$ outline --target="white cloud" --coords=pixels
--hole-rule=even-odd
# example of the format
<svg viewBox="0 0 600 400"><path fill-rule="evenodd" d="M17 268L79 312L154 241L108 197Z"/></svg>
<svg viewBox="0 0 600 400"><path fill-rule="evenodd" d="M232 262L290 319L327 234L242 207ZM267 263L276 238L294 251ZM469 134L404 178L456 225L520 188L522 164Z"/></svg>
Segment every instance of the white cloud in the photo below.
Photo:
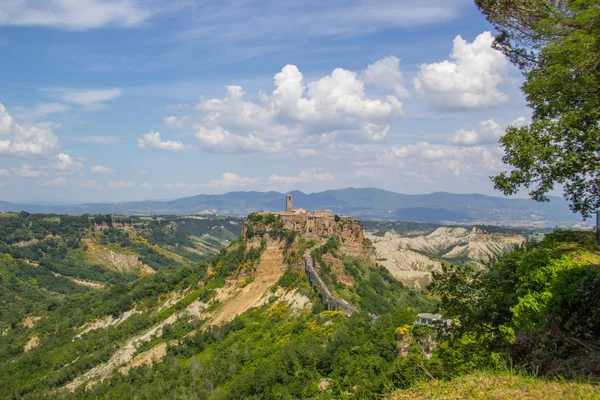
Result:
<svg viewBox="0 0 600 400"><path fill-rule="evenodd" d="M65 112L71 108L64 104L53 102L48 103L43 103L37 104L34 108L30 109L21 107L17 107L13 109L16 115L20 118L27 119L31 119L42 118L52 114Z"/></svg>
<svg viewBox="0 0 600 400"><path fill-rule="evenodd" d="M511 126L520 127L526 126L528 123L527 119L523 116L521 116L517 118L510 124Z"/></svg>
<svg viewBox="0 0 600 400"><path fill-rule="evenodd" d="M123 94L123 90L120 88L98 89L79 89L59 87L52 87L48 88L44 88L43 90L51 93L63 101L77 105L86 110L95 110L102 109L107 107L106 102L119 98Z"/></svg>
<svg viewBox="0 0 600 400"><path fill-rule="evenodd" d="M170 128L173 129L182 129L186 126L190 119L190 116L168 116L163 119L165 124Z"/></svg>
<svg viewBox="0 0 600 400"><path fill-rule="evenodd" d="M80 160L74 159L69 155L62 152L58 154L58 161L55 167L66 173L74 173L78 172L83 169L84 165Z"/></svg>
<svg viewBox="0 0 600 400"><path fill-rule="evenodd" d="M93 173L97 173L106 174L114 172L114 170L110 168L104 166L98 165L90 167L90 172Z"/></svg>
<svg viewBox="0 0 600 400"><path fill-rule="evenodd" d="M504 135L504 130L493 118L480 122L480 131L468 130L461 129L448 138L448 143L468 146L497 143L500 138Z"/></svg>
<svg viewBox="0 0 600 400"><path fill-rule="evenodd" d="M0 154L16 156L34 156L54 153L58 148L59 142L58 138L47 124L29 125L20 125L15 122L13 118L7 111L5 107L0 102Z"/></svg>
<svg viewBox="0 0 600 400"><path fill-rule="evenodd" d="M425 99L431 108L437 111L455 111L487 108L508 102L508 96L500 90L499 86L507 75L509 63L505 56L499 51L492 48L492 44L494 39L490 32L484 32L476 37L472 43L468 43L460 36L456 36L453 43L453 49L449 59L439 63L425 64L421 65L418 75L414 80L415 88Z"/></svg>
<svg viewBox="0 0 600 400"><path fill-rule="evenodd" d="M108 185L109 188L114 190L118 190L124 188L129 188L133 187L137 184L136 183L132 181L126 181L122 180L118 181L109 180Z"/></svg>
<svg viewBox="0 0 600 400"><path fill-rule="evenodd" d="M241 177L234 173L223 173L220 179L212 179L207 186L225 188L223 189L240 188L245 187L249 185L258 183L259 179L257 178Z"/></svg>
<svg viewBox="0 0 600 400"><path fill-rule="evenodd" d="M364 83L355 72L337 68L329 75L305 84L303 74L293 65L287 65L274 76L275 89L269 94L260 91L260 104L245 99L246 92L239 86L228 86L226 96L201 101L195 108L201 112L201 123L195 126L196 136L200 142L200 147L207 151L230 153L265 152L280 152L286 149L303 148L306 143L316 139L332 141L379 141L386 138L391 120L402 116L402 104L393 94L382 98L370 98L366 96Z"/></svg>
<svg viewBox="0 0 600 400"><path fill-rule="evenodd" d="M458 185L456 179L461 178L470 179L474 177L487 181L489 175L497 173L505 168L501 161L503 149L496 145L461 146L442 144L432 144L425 141L411 144L392 146L372 157L364 157L365 161L355 161L356 165L362 168L382 168L390 173L380 171L379 175L388 176L393 173L412 178L430 184L430 187L439 187L453 181Z"/></svg>
<svg viewBox="0 0 600 400"><path fill-rule="evenodd" d="M198 126L195 136L199 140L201 148L209 152L226 153L272 152L276 152L281 150L282 146L280 142L276 141L272 142L268 142L253 134L243 135L232 134L219 126L210 129L203 126Z"/></svg>
<svg viewBox="0 0 600 400"><path fill-rule="evenodd" d="M67 139L75 141L84 143L101 144L110 144L117 143L119 142L119 138L112 136L84 136L82 137L67 137Z"/></svg>
<svg viewBox="0 0 600 400"><path fill-rule="evenodd" d="M153 189L154 187L154 185L148 182L145 182L141 184L140 187L146 189Z"/></svg>
<svg viewBox="0 0 600 400"><path fill-rule="evenodd" d="M286 186L290 186L295 185L301 183L310 183L316 181L331 181L335 179L333 175L328 172L318 173L316 168L302 168L297 176L282 176L274 174L269 177L268 182L271 184L282 184Z"/></svg>
<svg viewBox="0 0 600 400"><path fill-rule="evenodd" d="M148 173L146 170L139 170L135 172L140 175L144 175Z"/></svg>
<svg viewBox="0 0 600 400"><path fill-rule="evenodd" d="M43 169L37 168L27 164L23 164L20 168L10 168L11 171L13 175L21 177L38 177L42 175L46 175L48 173Z"/></svg>
<svg viewBox="0 0 600 400"><path fill-rule="evenodd" d="M75 1L63 0L46 0L42 1L30 0L13 0L3 3L0 15L0 25L31 26L54 27L69 30L84 30L109 26L123 26L128 27L138 25L151 16L150 11L140 7L141 3L130 0L79 0Z"/></svg>
<svg viewBox="0 0 600 400"><path fill-rule="evenodd" d="M65 186L67 185L67 181L65 177L58 177L54 179L42 182L39 182L38 185L43 186Z"/></svg>
<svg viewBox="0 0 600 400"><path fill-rule="evenodd" d="M177 151L185 150L189 148L179 141L161 141L160 133L151 131L150 132L137 139L138 147L143 149L150 150L154 150Z"/></svg>
<svg viewBox="0 0 600 400"><path fill-rule="evenodd" d="M480 136L478 132L471 130L471 131L460 129L453 135L448 139L448 143L463 145L474 145L480 143Z"/></svg>
<svg viewBox="0 0 600 400"><path fill-rule="evenodd" d="M395 91L398 96L403 97L410 96L403 84L404 81L402 73L399 68L400 58L389 56L369 65L367 69L362 72L362 76L365 82L374 84L378 87L392 91Z"/></svg>
<svg viewBox="0 0 600 400"><path fill-rule="evenodd" d="M7 176L9 175L9 171L7 169L1 168L0 169L0 176Z"/></svg>
<svg viewBox="0 0 600 400"><path fill-rule="evenodd" d="M356 73L340 68L335 69L330 75L308 84L308 91L303 80L303 76L295 65L287 65L275 77L275 83L277 87L273 93L271 103L277 111L278 117L288 117L299 122L310 123L323 122L330 123L335 121L345 126L348 122L355 123L367 119L380 119L401 114L402 104L393 96L389 96L383 101L379 99L369 99L365 97L364 88L364 83L358 79Z"/></svg>

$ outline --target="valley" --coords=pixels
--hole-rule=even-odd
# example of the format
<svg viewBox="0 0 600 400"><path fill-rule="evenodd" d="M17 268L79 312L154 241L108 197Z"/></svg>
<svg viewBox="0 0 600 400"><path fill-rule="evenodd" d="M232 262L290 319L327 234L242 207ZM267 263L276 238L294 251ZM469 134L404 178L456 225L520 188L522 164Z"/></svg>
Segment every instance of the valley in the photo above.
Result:
<svg viewBox="0 0 600 400"><path fill-rule="evenodd" d="M433 328L415 324L417 313L432 313L439 309L440 300L425 289L433 271L444 271L443 262L482 270L530 238L542 239L543 235L533 230L484 226L442 226L430 223L375 221L360 222L351 217L293 208L290 200L287 210L253 213L245 219L212 216L178 217L133 217L104 215L63 216L5 212L0 219L0 295L0 392L11 398L83 398L116 397L232 399L251 397L253 393L266 393L266 397L367 398L384 395L403 398L402 392L389 393L388 387L404 388L435 376L443 377L441 366L453 362L435 348L445 346Z"/></svg>

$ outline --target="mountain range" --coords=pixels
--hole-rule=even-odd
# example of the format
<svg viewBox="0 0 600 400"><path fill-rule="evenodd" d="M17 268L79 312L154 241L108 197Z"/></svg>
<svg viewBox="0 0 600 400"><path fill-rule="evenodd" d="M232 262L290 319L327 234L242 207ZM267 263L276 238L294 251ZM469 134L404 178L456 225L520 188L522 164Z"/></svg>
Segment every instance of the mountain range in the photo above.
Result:
<svg viewBox="0 0 600 400"><path fill-rule="evenodd" d="M324 209L334 213L352 215L363 220L399 220L443 223L512 225L545 227L566 226L572 227L585 226L580 216L571 212L566 201L559 197L551 197L550 202L540 203L527 199L494 197L480 194L455 194L444 192L414 195L402 194L374 188L346 188L309 194L298 191L289 192L293 197L294 207L310 210L317 209ZM0 210L5 211L65 214L102 214L147 215L172 214L179 215L202 214L214 214L236 216L245 216L252 212L263 210L283 210L285 203L285 194L273 191L265 192L248 192L236 191L218 195L199 195L166 201L148 201L101 203L87 203L71 205L20 204L0 201Z"/></svg>

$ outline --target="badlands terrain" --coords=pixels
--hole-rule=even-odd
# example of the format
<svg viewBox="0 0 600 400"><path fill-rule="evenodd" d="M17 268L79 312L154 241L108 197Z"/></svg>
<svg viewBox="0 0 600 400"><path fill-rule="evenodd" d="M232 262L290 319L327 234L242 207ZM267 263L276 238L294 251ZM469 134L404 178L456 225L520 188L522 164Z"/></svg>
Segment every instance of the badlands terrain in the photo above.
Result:
<svg viewBox="0 0 600 400"><path fill-rule="evenodd" d="M441 226L437 228L433 225L417 224L409 230L400 228L400 233L394 229L393 223L386 223L387 228L377 229L371 224L367 224L366 236L372 243L376 252L377 263L388 269L393 276L409 286L417 286L421 287L431 281L433 271L441 271L442 262L448 262L461 265L468 263L483 266L503 254L524 243L526 238L523 234L510 232L496 233L490 233L482 228L476 227L467 228L463 227Z"/></svg>

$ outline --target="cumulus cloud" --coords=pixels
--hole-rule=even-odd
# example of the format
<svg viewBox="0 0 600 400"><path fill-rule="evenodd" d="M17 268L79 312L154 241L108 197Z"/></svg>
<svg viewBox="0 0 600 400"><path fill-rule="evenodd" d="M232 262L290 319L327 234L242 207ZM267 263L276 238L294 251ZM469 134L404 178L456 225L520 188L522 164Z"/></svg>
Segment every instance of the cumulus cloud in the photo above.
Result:
<svg viewBox="0 0 600 400"><path fill-rule="evenodd" d="M214 98L201 101L195 108L201 112L201 122L194 127L201 148L207 151L229 153L264 152L279 152L286 148L300 147L312 138L321 136L322 140L377 141L385 139L391 120L402 116L402 104L395 95L388 95L383 98L369 98L365 92L365 84L355 72L339 68L335 69L331 74L314 81L306 83L302 74L295 65L287 65L273 77L275 88L269 95L261 91L259 104L245 99L246 93L240 86L227 86L225 98ZM371 67L368 76L380 83L384 75L381 67ZM389 79L397 83L397 75Z"/></svg>
<svg viewBox="0 0 600 400"><path fill-rule="evenodd" d="M49 88L44 88L43 90L50 93L64 101L78 106L89 111L107 108L106 102L119 98L123 94L123 90L120 88L96 89L79 89L59 87L51 87Z"/></svg>
<svg viewBox="0 0 600 400"><path fill-rule="evenodd" d="M56 168L66 173L74 173L78 172L83 169L84 165L80 160L74 159L69 155L62 152L58 154L58 161L56 164Z"/></svg>
<svg viewBox="0 0 600 400"><path fill-rule="evenodd" d="M367 69L362 72L362 76L365 82L375 84L377 87L394 91L399 97L406 97L410 95L403 84L404 81L402 73L399 68L400 58L389 56L369 65Z"/></svg>
<svg viewBox="0 0 600 400"><path fill-rule="evenodd" d="M214 187L225 188L223 189L240 188L245 187L249 185L259 183L259 178L241 177L234 173L225 172L227 173L223 173L220 179L214 179L209 182L208 186Z"/></svg>
<svg viewBox="0 0 600 400"><path fill-rule="evenodd" d="M301 183L310 183L316 181L331 181L335 179L333 175L328 172L318 173L316 168L304 168L295 176L284 176L273 174L268 179L269 184L282 184L286 186L292 186Z"/></svg>
<svg viewBox="0 0 600 400"><path fill-rule="evenodd" d="M517 118L511 123L511 126L520 127L526 126L528 123L527 119L523 116L521 116Z"/></svg>
<svg viewBox="0 0 600 400"><path fill-rule="evenodd" d="M141 184L140 187L146 189L153 189L154 187L154 185L148 182L145 182Z"/></svg>
<svg viewBox="0 0 600 400"><path fill-rule="evenodd" d="M448 143L468 146L497 143L500 138L504 135L504 130L493 118L480 122L480 131L460 129L448 138Z"/></svg>
<svg viewBox="0 0 600 400"><path fill-rule="evenodd" d="M453 48L450 59L438 63L426 64L421 65L420 70L414 81L415 88L425 99L430 107L437 111L457 111L488 108L508 102L509 97L498 88L507 75L509 63L505 56L500 52L492 48L494 38L490 32L483 32L470 44L459 35L454 39Z"/></svg>
<svg viewBox="0 0 600 400"><path fill-rule="evenodd" d="M14 156L33 156L50 154L57 151L59 144L58 138L52 130L52 127L47 124L27 125L20 125L15 122L13 117L9 114L3 104L0 103L0 154L4 154Z"/></svg>
<svg viewBox="0 0 600 400"><path fill-rule="evenodd" d="M172 129L183 129L189 121L190 120L190 116L167 116L169 117L164 117L164 122L167 126L168 127Z"/></svg>
<svg viewBox="0 0 600 400"><path fill-rule="evenodd" d="M91 173L95 173L106 174L114 172L114 170L110 168L104 166L98 165L90 167L90 171Z"/></svg>
<svg viewBox="0 0 600 400"><path fill-rule="evenodd" d="M67 179L64 177L57 177L57 178L50 180L42 182L38 182L38 185L43 186L66 186L67 184Z"/></svg>
<svg viewBox="0 0 600 400"><path fill-rule="evenodd" d="M137 184L136 183L132 181L127 181L123 180L117 181L109 180L108 185L109 188L114 190L118 190L124 188L129 188L133 187Z"/></svg>
<svg viewBox="0 0 600 400"><path fill-rule="evenodd" d="M391 167L402 172L406 176L410 176L429 181L437 180L440 182L445 179L472 176L486 177L501 170L503 166L501 161L502 149L497 146L459 146L439 144L431 144L427 142L419 142L412 144L393 146L378 154L370 160L364 161L357 161L355 164L361 167Z"/></svg>
<svg viewBox="0 0 600 400"><path fill-rule="evenodd" d="M22 166L18 168L10 168L11 171L13 175L21 177L38 177L42 175L46 175L47 173L44 169L38 168L35 167L28 164L22 164Z"/></svg>
<svg viewBox="0 0 600 400"><path fill-rule="evenodd" d="M143 149L150 150L180 151L187 149L187 146L183 145L183 143L179 141L162 141L160 137L160 133L151 131L150 132L137 139L138 147Z"/></svg>
<svg viewBox="0 0 600 400"><path fill-rule="evenodd" d="M78 31L115 25L128 27L138 25L151 16L150 11L141 7L141 3L130 0L111 1L101 0L80 0L76 1L50 0L39 1L33 0L13 0L3 3L0 15L0 25L33 26L51 27Z"/></svg>
<svg viewBox="0 0 600 400"><path fill-rule="evenodd" d="M0 176L7 176L9 175L9 171L7 169L1 168L0 169Z"/></svg>

